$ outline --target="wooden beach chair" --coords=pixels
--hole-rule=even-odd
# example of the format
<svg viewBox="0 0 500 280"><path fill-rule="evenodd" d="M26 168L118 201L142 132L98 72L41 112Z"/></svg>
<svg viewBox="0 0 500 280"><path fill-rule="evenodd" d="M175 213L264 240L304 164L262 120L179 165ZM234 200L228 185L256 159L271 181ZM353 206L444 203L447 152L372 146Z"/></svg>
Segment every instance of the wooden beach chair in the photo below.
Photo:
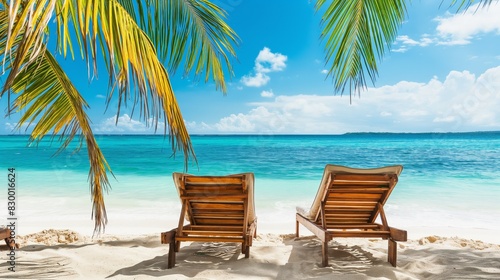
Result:
<svg viewBox="0 0 500 280"><path fill-rule="evenodd" d="M212 242L234 242L242 244L242 253L245 254L245 258L249 258L252 239L256 236L257 222L254 204L254 173L248 173L224 176L197 176L181 173L173 173L173 179L181 200L182 206L178 227L170 231L161 233L161 244L169 244L168 268L175 267L175 254L180 248L180 242L185 241ZM184 225L185 219L190 224Z"/></svg>
<svg viewBox="0 0 500 280"><path fill-rule="evenodd" d="M379 238L388 239L388 262L395 267L397 260L397 246L396 241L407 241L407 231L389 227L384 210L384 205L396 184L403 167L399 165L370 169L358 169L335 165L326 165L324 172L317 194L309 211L297 207L296 222L296 236L299 237L299 223L306 227L322 241L322 266L328 266L328 242L334 238L342 237ZM380 215L381 223L377 223L376 219Z"/></svg>

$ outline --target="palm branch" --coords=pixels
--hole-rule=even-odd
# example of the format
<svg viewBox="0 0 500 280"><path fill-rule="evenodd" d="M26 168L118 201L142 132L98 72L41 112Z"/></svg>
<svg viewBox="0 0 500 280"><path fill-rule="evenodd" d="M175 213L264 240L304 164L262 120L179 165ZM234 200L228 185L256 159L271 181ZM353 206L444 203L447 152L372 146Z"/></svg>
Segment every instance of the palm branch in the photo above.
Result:
<svg viewBox="0 0 500 280"><path fill-rule="evenodd" d="M95 140L86 114L87 104L81 95L71 83L52 55L46 49L49 18L54 15L57 23L57 49L66 56L69 50L74 57L74 48L78 45L81 55L89 62L89 68L96 72L98 54L102 55L110 76L110 90L107 101L118 98L117 117L121 107L128 102L133 102L134 108L139 107L139 114L147 122L151 118L155 127L160 119L165 118L165 129L169 135L173 152L180 150L184 153L186 168L189 157L196 159L188 133L174 94L167 71L158 57L155 46L159 46L162 36L168 36L168 49L162 49L163 57L177 57L168 61L174 71L179 65L178 58L186 54L185 71L195 70L196 75L206 71L205 77L213 76L217 86L225 91L223 61L230 70L227 52L234 55L231 44L235 42L235 34L223 21L224 12L208 1L157 1L135 2L123 0L75 0L4 1L0 2L0 50L4 68L8 69L8 75L1 94L19 95L14 101L12 109L22 113L20 123L27 122L35 124L31 136L32 140L42 139L46 134L60 135L63 149L78 135L85 141L90 161L89 178L93 204L93 217L95 221L95 232L102 232L107 221L103 193L110 186L105 172L110 169ZM153 4L160 5L156 17L162 19L163 24L188 27L188 32L153 35L151 24L161 24L157 19L153 21L143 15L138 16L134 13L138 7L154 9ZM159 16L164 9L182 11L183 15ZM146 32L141 29L141 25L152 34L154 41L150 40Z"/></svg>
<svg viewBox="0 0 500 280"><path fill-rule="evenodd" d="M374 84L378 74L378 63L385 53L390 47L396 38L398 30L406 17L407 11L406 2L412 1L398 0L389 1L385 0L352 0L348 1L338 0L316 0L316 11L323 10L321 39L325 42L325 61L329 68L328 75L332 78L335 91L342 93L347 90L352 98L353 91L358 93L366 88L368 79ZM480 3L481 8L491 4L495 0L484 0L480 1L468 0L452 0L449 7L456 6L458 11L468 9L473 3Z"/></svg>

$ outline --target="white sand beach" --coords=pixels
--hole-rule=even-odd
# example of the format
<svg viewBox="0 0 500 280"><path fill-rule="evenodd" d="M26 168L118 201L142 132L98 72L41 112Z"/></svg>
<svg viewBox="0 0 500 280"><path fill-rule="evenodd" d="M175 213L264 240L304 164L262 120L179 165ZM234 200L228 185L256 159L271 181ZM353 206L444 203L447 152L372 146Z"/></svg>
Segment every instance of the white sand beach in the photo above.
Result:
<svg viewBox="0 0 500 280"><path fill-rule="evenodd" d="M338 239L331 242L329 248L329 267L320 267L321 257L319 241L306 230L302 231L301 237L297 238L292 234L272 234L260 233L253 243L249 260L240 253L240 245L229 243L198 243L184 242L177 256L176 266L172 269L166 269L168 246L160 244L159 234L135 235L106 235L93 239L70 230L46 230L21 236L16 239L21 246L16 252L16 272L9 271L5 260L0 267L0 279L244 279L421 279L500 279L500 245L473 240L446 237L430 236L398 243L398 265L395 269L387 261L387 242L379 239ZM6 258L3 250L2 259Z"/></svg>

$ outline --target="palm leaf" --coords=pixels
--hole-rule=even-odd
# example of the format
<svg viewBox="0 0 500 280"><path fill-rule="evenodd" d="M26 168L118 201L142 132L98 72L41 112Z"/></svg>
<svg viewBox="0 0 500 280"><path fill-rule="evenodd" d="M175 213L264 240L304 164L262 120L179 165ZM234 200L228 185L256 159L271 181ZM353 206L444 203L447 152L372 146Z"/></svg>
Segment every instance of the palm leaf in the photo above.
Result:
<svg viewBox="0 0 500 280"><path fill-rule="evenodd" d="M3 66L9 70L9 75L4 85L4 89L0 94L9 93L9 114L15 111L22 113L16 129L21 129L21 125L26 122L34 125L29 141L41 141L45 135L51 134L54 138L57 134L62 142L59 152L66 148L73 140L76 135L80 136L80 148L84 140L86 145L90 164L89 178L93 207L92 215L94 219L96 233L104 229L107 219L103 195L103 191L108 189L109 185L106 172L111 170L96 142L85 110L88 106L54 58L46 49L44 42L44 34L47 23L46 19L53 9L53 1L47 2L39 1L35 3L27 1L25 6L8 7L4 1L0 11L0 52L3 58ZM10 97L11 93L17 95L11 107ZM29 18L26 23L25 16Z"/></svg>
<svg viewBox="0 0 500 280"><path fill-rule="evenodd" d="M147 0L142 8L145 12L139 13L141 25L157 49L161 60L166 60L170 71L175 72L182 64L186 75L193 70L196 77L204 74L204 81L208 82L212 78L216 84L216 88L226 92L225 71L233 76L233 72L230 62L230 57L236 56L233 46L237 45L239 39L233 29L224 21L226 17L226 12L210 1L204 0L174 0L170 1L154 0Z"/></svg>
<svg viewBox="0 0 500 280"><path fill-rule="evenodd" d="M335 91L343 93L348 90L351 97L353 92L359 92L367 86L367 75L373 84L378 76L378 62L396 39L398 29L406 17L406 5L404 0L387 1L383 0L354 0L350 1L336 0L329 1L325 0L316 0L316 10L323 10L321 38L325 41L325 61L329 68L328 75L333 79ZM457 6L457 11L468 9L473 3L479 3L479 7L487 7L496 0L450 0L450 7Z"/></svg>
<svg viewBox="0 0 500 280"><path fill-rule="evenodd" d="M84 51L84 57L95 64L97 63L96 52L100 43L103 50L103 55L111 77L110 83L112 89L108 97L108 102L113 98L118 98L118 117L122 105L132 100L134 111L138 106L140 115L147 123L152 118L156 127L159 119L166 118L173 151L183 150L186 161L191 156L195 158L191 143L166 70L158 59L156 51L151 41L138 25L132 15L116 0L103 1L87 0L76 0L76 5L56 6L57 19L60 25L66 26L72 24L76 26L81 43L81 47ZM65 37L60 44L61 49L65 51L64 46L69 46L70 37ZM131 85L134 85L132 94Z"/></svg>
<svg viewBox="0 0 500 280"><path fill-rule="evenodd" d="M377 62L396 37L398 28L405 18L406 8L404 0L391 1L381 0L354 0L350 1L334 0L328 5L326 0L317 0L316 5L316 10L325 9L322 19L323 29L320 37L325 41L326 63L330 65L328 76L332 76L336 91L345 92L347 85L350 93L354 90L358 91L366 87L367 74L373 83L378 75Z"/></svg>
<svg viewBox="0 0 500 280"><path fill-rule="evenodd" d="M462 1L456 0L451 0L450 7L457 6L457 12L461 10L467 10L472 5L476 3L479 3L478 7L486 8L487 7L497 0L481 0L477 1L471 0L460 0ZM443 3L445 1L444 0L441 2Z"/></svg>
<svg viewBox="0 0 500 280"><path fill-rule="evenodd" d="M107 219L103 195L103 191L108 190L109 184L106 172L111 170L95 139L91 128L89 119L85 112L88 105L66 75L54 58L48 51L44 51L37 59L18 74L14 80L12 87L13 92L20 95L14 101L13 109L22 112L17 129L21 129L20 125L26 122L31 123L36 122L31 135L31 141L39 141L46 135L50 134L59 136L62 143L61 149L66 148L72 141L76 135L80 135L80 145L85 141L88 156L90 163L89 180L93 206L92 214L95 224L95 233L101 232L105 227Z"/></svg>
<svg viewBox="0 0 500 280"><path fill-rule="evenodd" d="M6 34L3 38L7 38L2 44L3 65L9 63L10 72L5 82L3 91L11 87L13 80L22 69L22 67L27 67L42 52L45 45L45 31L54 10L56 0L30 0L26 1L11 1L10 5L4 2L2 12L2 29L5 28ZM13 60L7 63L7 59Z"/></svg>

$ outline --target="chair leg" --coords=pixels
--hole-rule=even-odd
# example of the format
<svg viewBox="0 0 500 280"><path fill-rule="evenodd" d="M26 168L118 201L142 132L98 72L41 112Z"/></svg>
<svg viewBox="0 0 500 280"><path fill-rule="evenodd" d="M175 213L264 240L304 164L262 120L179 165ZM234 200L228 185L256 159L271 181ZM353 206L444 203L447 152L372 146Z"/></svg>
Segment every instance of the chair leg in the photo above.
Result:
<svg viewBox="0 0 500 280"><path fill-rule="evenodd" d="M250 246L246 246L245 252L244 255L245 253L245 258L249 258L250 254Z"/></svg>
<svg viewBox="0 0 500 280"><path fill-rule="evenodd" d="M299 237L299 223L296 219L296 237Z"/></svg>
<svg viewBox="0 0 500 280"><path fill-rule="evenodd" d="M397 242L395 241L391 238L389 238L388 241L388 262L394 267L396 267L397 259Z"/></svg>
<svg viewBox="0 0 500 280"><path fill-rule="evenodd" d="M322 244L322 266L324 267L328 266L328 241L324 241Z"/></svg>
<svg viewBox="0 0 500 280"><path fill-rule="evenodd" d="M181 243L180 242L176 242L176 229L173 229L173 230L166 232L161 233L161 243L164 244L168 244L169 246L168 258L167 263L167 268L169 269L175 266L175 255L178 250L177 246Z"/></svg>
<svg viewBox="0 0 500 280"><path fill-rule="evenodd" d="M242 245L241 250L242 254L246 254L247 244L247 242L243 242Z"/></svg>
<svg viewBox="0 0 500 280"><path fill-rule="evenodd" d="M176 252L176 243L177 242L173 241L169 243L168 261L167 268L169 269L174 267L175 266Z"/></svg>

